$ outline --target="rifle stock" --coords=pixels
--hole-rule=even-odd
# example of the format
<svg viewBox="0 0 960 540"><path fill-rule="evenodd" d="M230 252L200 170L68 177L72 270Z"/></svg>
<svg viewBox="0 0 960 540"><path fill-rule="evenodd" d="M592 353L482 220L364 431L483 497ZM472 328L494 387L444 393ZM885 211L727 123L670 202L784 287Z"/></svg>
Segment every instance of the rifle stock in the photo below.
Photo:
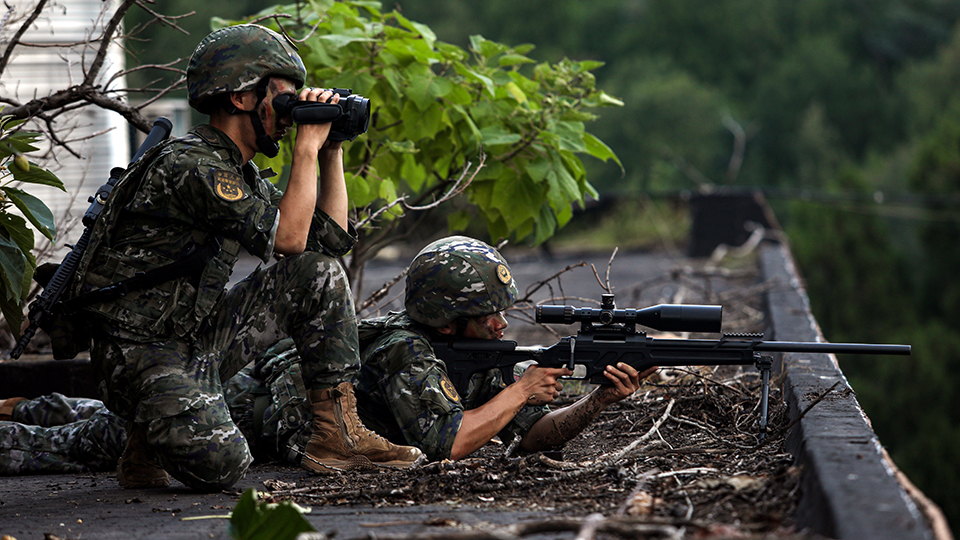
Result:
<svg viewBox="0 0 960 540"><path fill-rule="evenodd" d="M81 220L85 228L78 241L73 245L71 250L64 258L42 292L30 305L28 316L29 324L10 353L11 358L16 359L20 357L26 347L59 303L62 296L69 286L85 251L89 243L92 228L103 209L108 197L125 169L120 167L116 167L111 170L109 180L88 199L90 205ZM172 123L166 117L158 117L148 135L135 154L130 164L134 163L148 150L168 137L172 129Z"/></svg>
<svg viewBox="0 0 960 540"><path fill-rule="evenodd" d="M604 307L599 310L566 306L537 306L537 322L582 323L578 335L563 337L555 344L544 347L522 347L514 341L470 339L436 341L432 343L437 358L443 360L453 384L461 394L466 394L471 377L477 373L499 368L506 384L514 381L514 366L521 361L534 360L541 367L567 367L576 373L573 378L586 380L594 384L611 384L603 374L606 366L624 362L640 372L650 367L722 365L753 365L761 372L762 382L760 431L762 437L767 427L767 406L772 357L761 353L790 352L858 354L910 355L910 345L842 343L822 343L763 341L762 334L731 334L715 339L652 338L634 327L639 323L660 330L703 332L706 327L719 333L721 306L685 306L665 304L639 310L615 310L612 298L604 297ZM685 319L683 314L691 314L692 320ZM664 318L664 313L677 315Z"/></svg>

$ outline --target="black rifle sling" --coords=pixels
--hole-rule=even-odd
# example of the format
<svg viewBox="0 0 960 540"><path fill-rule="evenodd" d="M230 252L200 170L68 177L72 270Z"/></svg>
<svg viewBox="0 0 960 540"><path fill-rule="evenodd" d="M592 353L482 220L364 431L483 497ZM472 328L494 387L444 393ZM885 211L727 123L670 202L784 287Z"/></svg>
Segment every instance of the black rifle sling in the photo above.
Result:
<svg viewBox="0 0 960 540"><path fill-rule="evenodd" d="M196 249L181 260L133 276L111 285L81 295L59 303L59 309L66 314L71 314L83 308L97 303L106 302L123 296L127 293L152 287L166 282L198 272L214 257L218 255L222 246L222 238L214 237L212 241L201 248Z"/></svg>

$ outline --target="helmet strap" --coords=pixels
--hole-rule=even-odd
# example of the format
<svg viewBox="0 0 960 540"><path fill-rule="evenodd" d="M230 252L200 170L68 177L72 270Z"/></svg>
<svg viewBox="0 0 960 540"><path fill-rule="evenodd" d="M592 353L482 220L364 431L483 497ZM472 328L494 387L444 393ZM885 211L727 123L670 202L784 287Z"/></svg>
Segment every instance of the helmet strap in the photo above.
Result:
<svg viewBox="0 0 960 540"><path fill-rule="evenodd" d="M255 132L257 148L260 152L268 157L272 158L277 156L279 152L279 143L271 138L266 131L259 116L258 111L262 102L266 95L266 89L268 78L263 78L256 87L257 101L253 109L248 112Z"/></svg>
<svg viewBox="0 0 960 540"><path fill-rule="evenodd" d="M465 337L465 333L469 320L468 318L460 318L456 319L456 328L455 337L458 339L462 339Z"/></svg>

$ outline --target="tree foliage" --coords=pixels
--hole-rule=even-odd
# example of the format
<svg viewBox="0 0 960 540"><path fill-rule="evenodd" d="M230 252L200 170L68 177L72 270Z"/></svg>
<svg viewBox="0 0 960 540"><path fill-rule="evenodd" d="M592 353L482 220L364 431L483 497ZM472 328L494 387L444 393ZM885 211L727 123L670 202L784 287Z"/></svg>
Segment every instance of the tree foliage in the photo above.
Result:
<svg viewBox="0 0 960 540"><path fill-rule="evenodd" d="M618 161L611 149L584 128L600 107L621 105L620 101L597 89L592 71L602 64L569 60L537 63L528 56L533 45L508 46L474 35L467 49L438 40L430 28L395 11L381 13L378 2L308 2L268 8L251 18L287 33L297 41L308 72L308 85L349 89L372 100L370 131L344 146L348 191L361 238L350 259L353 275L382 247L395 239L399 218L437 207L434 203L463 192L471 205L447 216L451 230L463 230L472 220L482 220L493 242L503 238L540 244L571 218L573 205L595 194L580 156ZM290 161L292 135L277 158L260 162L265 165L285 166Z"/></svg>
<svg viewBox="0 0 960 540"><path fill-rule="evenodd" d="M41 200L22 189L23 184L47 185L63 189L63 183L50 172L29 161L24 154L38 150L33 144L41 134L18 130L24 121L14 119L10 116L0 116L0 309L12 333L18 337L23 319L21 304L27 299L37 262L34 253L34 229L52 241L55 234L55 225L53 215L49 209Z"/></svg>

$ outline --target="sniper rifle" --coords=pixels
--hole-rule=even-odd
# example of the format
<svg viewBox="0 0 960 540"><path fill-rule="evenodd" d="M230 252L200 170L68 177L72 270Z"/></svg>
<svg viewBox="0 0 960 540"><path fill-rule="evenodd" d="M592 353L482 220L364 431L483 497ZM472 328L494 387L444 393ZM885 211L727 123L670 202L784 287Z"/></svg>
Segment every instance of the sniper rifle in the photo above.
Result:
<svg viewBox="0 0 960 540"><path fill-rule="evenodd" d="M541 367L555 368L566 367L575 373L570 378L586 380L594 384L612 384L603 374L606 366L624 362L640 372L655 366L754 365L760 372L762 380L759 427L761 439L765 436L768 422L769 382L773 363L772 356L763 353L788 352L910 355L911 345L762 341L763 334L723 334L721 339L652 338L635 328L638 324L656 330L671 332L721 333L722 306L663 304L641 309L616 309L613 294L603 294L600 308L580 308L564 305L540 305L536 307L536 322L546 324L582 324L576 336L568 336L549 346L519 346L515 341L503 340L465 339L438 340L432 343L436 356L446 364L448 375L459 393L466 395L471 378L476 373L499 369L507 383L514 380L514 365L532 359Z"/></svg>

